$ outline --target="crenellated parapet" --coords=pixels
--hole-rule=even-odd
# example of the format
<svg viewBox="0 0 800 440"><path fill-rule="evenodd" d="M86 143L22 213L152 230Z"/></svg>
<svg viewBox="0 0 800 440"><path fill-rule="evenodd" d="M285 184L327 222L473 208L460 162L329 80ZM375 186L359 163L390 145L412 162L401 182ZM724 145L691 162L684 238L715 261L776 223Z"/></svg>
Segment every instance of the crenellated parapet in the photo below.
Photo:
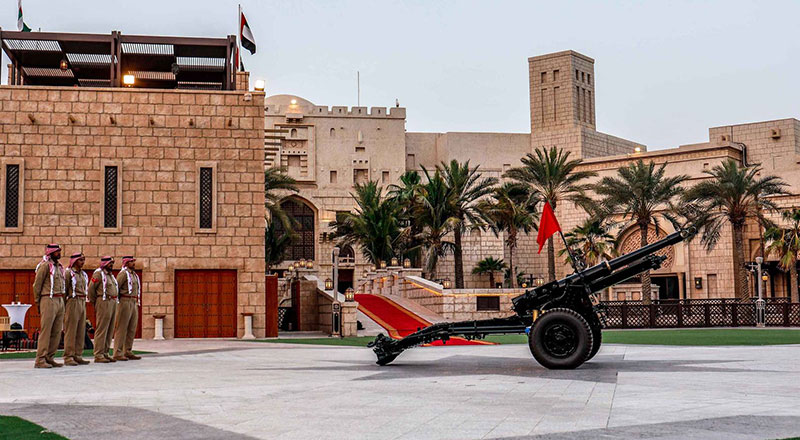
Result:
<svg viewBox="0 0 800 440"><path fill-rule="evenodd" d="M406 108L402 107L361 107L333 106L333 107L313 105L309 106L298 104L266 104L264 113L268 116L282 116L299 114L305 117L341 117L364 118L395 119L406 119Z"/></svg>

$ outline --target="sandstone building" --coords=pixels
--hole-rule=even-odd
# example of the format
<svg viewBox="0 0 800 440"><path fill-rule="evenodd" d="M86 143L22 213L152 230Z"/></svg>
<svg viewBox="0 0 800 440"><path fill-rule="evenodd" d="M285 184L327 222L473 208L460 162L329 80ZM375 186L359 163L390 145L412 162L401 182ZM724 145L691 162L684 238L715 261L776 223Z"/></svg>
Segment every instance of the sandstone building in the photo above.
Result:
<svg viewBox="0 0 800 440"><path fill-rule="evenodd" d="M528 59L531 133L417 133L404 131L406 108L320 106L298 96L274 95L265 100L266 156L266 165L283 165L300 183L301 192L288 198L285 206L303 219L302 240L293 247L284 266L299 258L314 259L321 278L331 273L331 250L335 244L329 238L329 223L336 218L336 212L352 209L352 184L372 179L386 187L405 171L429 167L453 159L479 164L484 175L498 177L535 148L557 146L584 160L582 168L595 171L602 177L639 158L660 163L668 162L667 174L690 174L692 183L705 178L704 171L730 158L747 165L759 164L766 173L779 175L789 182L793 193L800 183L797 158L800 153L800 120L788 119L710 128L708 141L650 152L643 144L598 132L595 123L596 108L594 60L573 50L533 57ZM733 296L732 237L728 229L714 250L708 253L698 241L676 245L667 252L668 259L663 268L653 273L653 282L660 298L716 298ZM470 274L472 267L486 256L509 257L501 239L488 232L467 233L464 245L466 288L489 287L487 278ZM541 277L546 273L546 253L536 254L535 236L524 236L513 258L520 272ZM357 280L371 267L358 252L346 247L344 265L340 270L341 290ZM767 288L767 296L789 296L787 274L778 270L773 258L768 258L767 269L771 275ZM556 210L565 231L577 225L587 215L576 207L565 204ZM748 227L746 253L750 261L762 252L756 223ZM629 251L639 247L638 231L621 231L620 250ZM637 288L612 290L606 299L641 299ZM452 256L438 263L439 278L453 278ZM777 198L779 204L789 207L797 203L795 196ZM565 264L557 268L561 276L571 269ZM672 232L668 225L662 234Z"/></svg>
<svg viewBox="0 0 800 440"><path fill-rule="evenodd" d="M153 338L155 316L163 316L165 337L235 337L243 332L243 313L253 313L255 334L263 336L265 327L263 150L264 94L237 87L231 54L235 38L188 38L129 36L115 32L108 35L2 32L2 49L11 60L9 85L0 86L0 304L17 299L31 304L32 273L46 243L60 243L66 255L81 250L87 257L87 269L93 269L102 255L121 256L135 254L143 283L141 336ZM38 328L36 308L29 310L27 327ZM134 83L125 85L128 74Z"/></svg>

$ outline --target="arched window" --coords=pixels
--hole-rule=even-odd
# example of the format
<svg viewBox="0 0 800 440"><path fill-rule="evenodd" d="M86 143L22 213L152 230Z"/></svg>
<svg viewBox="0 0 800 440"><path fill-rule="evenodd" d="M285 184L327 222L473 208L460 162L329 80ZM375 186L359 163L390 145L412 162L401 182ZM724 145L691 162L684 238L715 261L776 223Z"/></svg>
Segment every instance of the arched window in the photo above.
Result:
<svg viewBox="0 0 800 440"><path fill-rule="evenodd" d="M290 261L299 259L314 260L315 256L314 249L315 238L314 237L314 230L315 220L313 210L301 202L291 199L281 202L281 207L293 221L293 227L295 234L295 238L293 242L286 252L285 259ZM279 237L284 233L283 225L277 221L276 228Z"/></svg>
<svg viewBox="0 0 800 440"><path fill-rule="evenodd" d="M335 128L330 128L330 137L333 138L335 137Z"/></svg>
<svg viewBox="0 0 800 440"><path fill-rule="evenodd" d="M297 130L298 129L292 128L290 132L290 137L293 138L297 137Z"/></svg>
<svg viewBox="0 0 800 440"><path fill-rule="evenodd" d="M343 265L349 265L355 263L355 252L351 245L346 245L341 248L339 256L339 263Z"/></svg>

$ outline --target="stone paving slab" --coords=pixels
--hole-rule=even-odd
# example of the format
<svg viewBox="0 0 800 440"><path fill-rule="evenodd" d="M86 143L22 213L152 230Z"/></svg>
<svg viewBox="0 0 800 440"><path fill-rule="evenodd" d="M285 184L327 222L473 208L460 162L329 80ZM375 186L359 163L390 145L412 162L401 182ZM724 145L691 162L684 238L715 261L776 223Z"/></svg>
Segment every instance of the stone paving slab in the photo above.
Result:
<svg viewBox="0 0 800 440"><path fill-rule="evenodd" d="M34 371L32 360L0 360L0 414L26 407L42 412L34 421L55 431L56 417L47 417L49 405L65 405L90 420L73 425L83 438L131 438L130 415L144 410L153 425L161 415L176 432L168 436L174 439L188 438L203 427L221 430L225 439L235 434L264 439L447 439L522 438L546 434L568 433L566 438L660 438L661 433L679 438L701 438L716 428L692 421L747 417L743 423L727 423L725 440L764 438L752 425L765 420L759 416L788 417L773 421L789 427L791 419L800 417L800 346L734 347L673 347L606 345L594 360L575 371L549 371L536 364L525 345L429 347L407 351L388 367L378 367L372 352L365 348L252 343L239 341L173 341L139 343L136 348L161 352L138 361ZM96 426L96 412L80 409L86 405L114 408L103 415L103 427ZM179 432L183 422L187 423L186 438Z"/></svg>

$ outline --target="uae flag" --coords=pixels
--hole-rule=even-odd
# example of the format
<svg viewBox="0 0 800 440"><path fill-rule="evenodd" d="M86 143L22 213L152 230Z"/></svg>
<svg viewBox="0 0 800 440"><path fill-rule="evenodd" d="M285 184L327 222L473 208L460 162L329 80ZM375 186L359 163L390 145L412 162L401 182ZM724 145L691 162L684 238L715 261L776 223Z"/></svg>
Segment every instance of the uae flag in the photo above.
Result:
<svg viewBox="0 0 800 440"><path fill-rule="evenodd" d="M18 31L27 32L31 32L31 28L29 28L23 19L22 0L18 0L18 16L17 23Z"/></svg>
<svg viewBox="0 0 800 440"><path fill-rule="evenodd" d="M242 46L246 49L252 54L256 54L256 43L248 23L243 12L240 12L240 41Z"/></svg>
<svg viewBox="0 0 800 440"><path fill-rule="evenodd" d="M557 232L561 231L561 228L556 218L553 210L549 202L546 202L543 209L538 230L537 242L539 245L538 253L541 253L542 248L550 237Z"/></svg>

